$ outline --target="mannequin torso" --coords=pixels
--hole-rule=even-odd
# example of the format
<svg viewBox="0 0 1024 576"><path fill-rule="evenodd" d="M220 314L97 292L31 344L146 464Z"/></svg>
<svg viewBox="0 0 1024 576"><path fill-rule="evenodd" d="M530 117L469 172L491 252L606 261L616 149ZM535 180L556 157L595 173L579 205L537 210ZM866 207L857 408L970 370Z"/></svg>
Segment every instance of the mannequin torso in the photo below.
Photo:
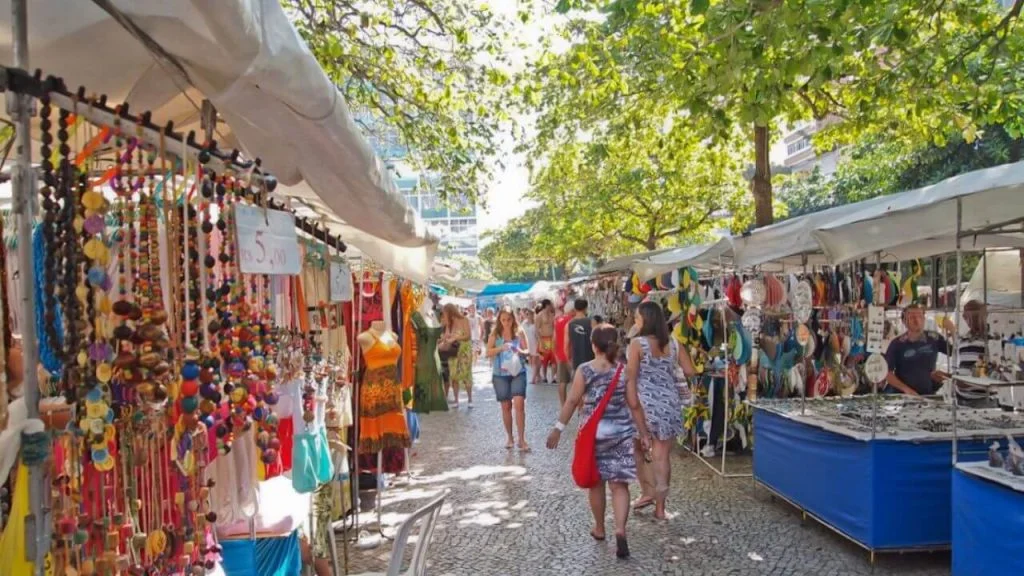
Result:
<svg viewBox="0 0 1024 576"><path fill-rule="evenodd" d="M370 326L369 329L359 334L357 340L364 355L378 342L380 342L388 346L398 346L397 335L392 332L387 330L383 321L373 321Z"/></svg>

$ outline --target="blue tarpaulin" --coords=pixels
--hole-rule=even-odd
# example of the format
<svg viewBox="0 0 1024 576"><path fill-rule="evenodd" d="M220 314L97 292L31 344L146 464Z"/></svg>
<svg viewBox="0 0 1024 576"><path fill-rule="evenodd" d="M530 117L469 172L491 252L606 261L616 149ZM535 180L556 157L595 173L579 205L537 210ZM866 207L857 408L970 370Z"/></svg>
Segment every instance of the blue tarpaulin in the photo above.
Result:
<svg viewBox="0 0 1024 576"><path fill-rule="evenodd" d="M755 479L865 547L876 550L945 546L951 544L951 441L910 442L881 439L870 441L859 440L786 418L774 413L754 408L754 427L757 437L753 460L753 472ZM960 442L960 451L985 455L984 442Z"/></svg>
<svg viewBox="0 0 1024 576"><path fill-rule="evenodd" d="M484 287L482 291L477 295L481 297L486 296L497 296L511 294L515 294L527 292L533 287L534 283L502 283L500 284L490 284Z"/></svg>
<svg viewBox="0 0 1024 576"><path fill-rule="evenodd" d="M955 468L952 474L952 508L953 576L1000 576L1024 574L1024 544L1021 539L1024 534L1024 494L999 483L978 477Z"/></svg>
<svg viewBox="0 0 1024 576"><path fill-rule="evenodd" d="M221 541L222 551L222 566L226 576L294 576L300 574L302 567L298 530L285 537L259 538L252 540L246 538Z"/></svg>

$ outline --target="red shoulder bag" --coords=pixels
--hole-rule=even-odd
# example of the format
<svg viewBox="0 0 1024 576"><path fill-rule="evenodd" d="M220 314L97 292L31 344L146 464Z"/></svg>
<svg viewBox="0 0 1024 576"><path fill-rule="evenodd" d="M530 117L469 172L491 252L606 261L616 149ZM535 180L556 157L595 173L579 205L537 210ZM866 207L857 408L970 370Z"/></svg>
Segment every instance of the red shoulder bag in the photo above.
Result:
<svg viewBox="0 0 1024 576"><path fill-rule="evenodd" d="M618 385L624 365L619 364L612 381L601 400L587 421L581 428L576 439L572 469L573 479L579 487L587 489L597 486L601 481L596 458L596 443L598 427L611 397Z"/></svg>

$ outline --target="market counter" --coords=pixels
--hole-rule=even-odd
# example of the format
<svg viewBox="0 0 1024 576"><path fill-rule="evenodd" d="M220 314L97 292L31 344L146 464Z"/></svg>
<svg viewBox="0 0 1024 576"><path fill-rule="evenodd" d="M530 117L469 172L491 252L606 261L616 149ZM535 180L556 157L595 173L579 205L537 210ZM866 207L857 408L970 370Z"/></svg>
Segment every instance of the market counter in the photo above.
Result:
<svg viewBox="0 0 1024 576"><path fill-rule="evenodd" d="M1010 574L1024 574L1024 543L1020 540L1024 532L1024 479L1013 477L1002 471L989 469L986 462L958 463L952 474L952 522L953 576L1002 576Z"/></svg>
<svg viewBox="0 0 1024 576"><path fill-rule="evenodd" d="M827 417L820 420L780 412L762 405L754 405L756 445L753 455L753 474L756 481L777 495L872 553L879 551L910 551L948 548L952 542L951 481L952 438L938 435L911 434L901 437L896 434L881 433L874 438L856 430L845 432L840 425L830 425ZM958 451L970 459L985 458L986 440L978 438L961 440Z"/></svg>

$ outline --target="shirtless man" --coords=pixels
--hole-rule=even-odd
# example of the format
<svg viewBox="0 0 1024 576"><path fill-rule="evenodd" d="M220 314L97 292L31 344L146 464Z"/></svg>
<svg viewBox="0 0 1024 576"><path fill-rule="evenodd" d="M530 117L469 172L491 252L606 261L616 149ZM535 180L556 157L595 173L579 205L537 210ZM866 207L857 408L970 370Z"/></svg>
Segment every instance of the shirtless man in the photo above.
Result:
<svg viewBox="0 0 1024 576"><path fill-rule="evenodd" d="M556 365L554 350L554 325L556 313L553 304L548 298L541 302L541 309L537 314L535 320L539 343L538 353L540 357L541 379L544 383L555 383L554 369Z"/></svg>

